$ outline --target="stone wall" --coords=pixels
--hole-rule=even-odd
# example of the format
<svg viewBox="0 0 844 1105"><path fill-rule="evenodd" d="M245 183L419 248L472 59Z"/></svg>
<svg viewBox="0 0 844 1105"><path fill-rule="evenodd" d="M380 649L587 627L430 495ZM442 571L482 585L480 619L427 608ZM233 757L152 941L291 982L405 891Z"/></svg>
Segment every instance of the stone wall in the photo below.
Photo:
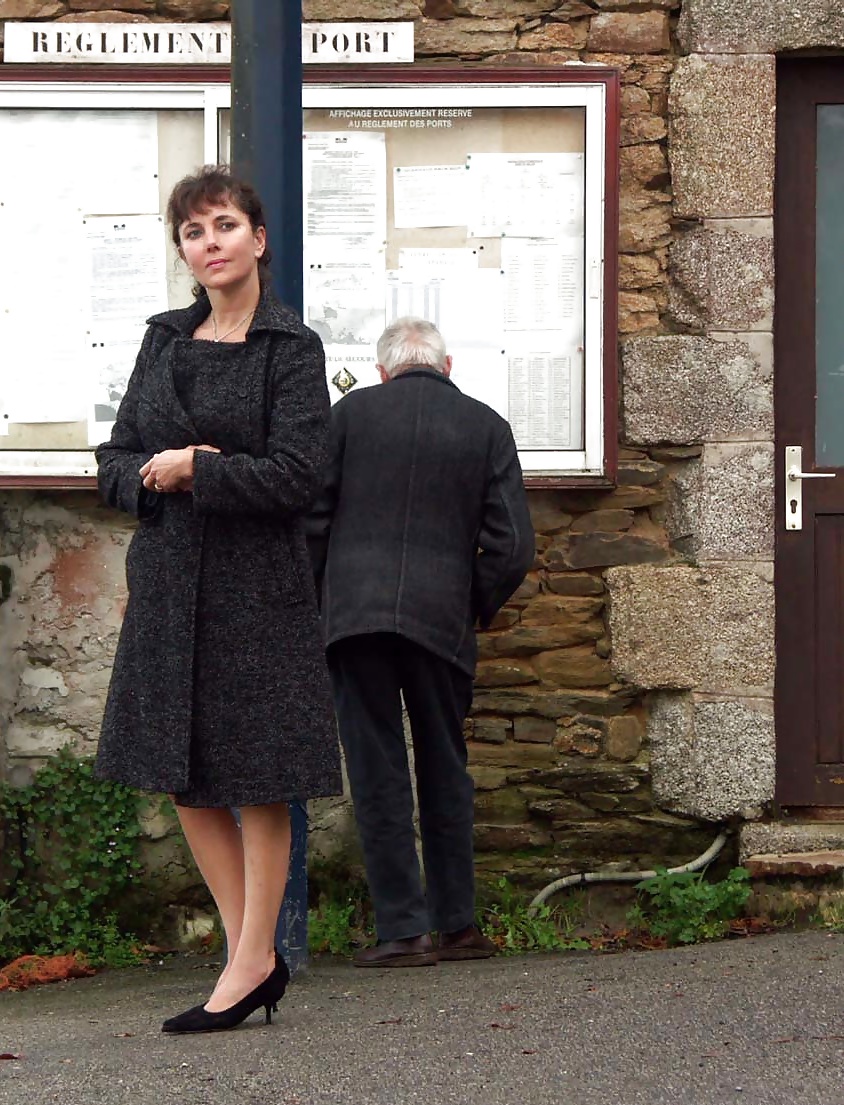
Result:
<svg viewBox="0 0 844 1105"><path fill-rule="evenodd" d="M712 819L760 817L774 793L775 737L773 719L774 646L773 209L776 86L775 50L844 46L844 24L822 0L729 3L725 0L685 0L677 28L681 56L672 75L669 96L669 140L675 233L669 252L670 289L666 320L672 336L636 336L623 349L623 431L629 443L700 445L699 457L676 466L668 515L669 535L696 565L673 571L620 567L609 572L615 657L619 675L651 690L649 732L654 793L663 808Z"/></svg>
<svg viewBox="0 0 844 1105"><path fill-rule="evenodd" d="M477 694L466 732L477 789L477 842L480 868L535 884L566 873L614 864L626 869L688 859L705 849L713 832L704 822L758 807L770 795L770 600L771 518L770 196L730 157L716 167L706 128L753 143L754 164L768 166L771 130L752 123L741 103L770 95L772 68L764 59L724 59L714 68L724 94L704 94L708 72L695 57L678 60L675 33L681 0L305 0L306 19L413 19L419 62L478 61L525 68L579 61L618 67L622 80L619 319L624 355L624 418L619 485L610 492L567 490L530 493L540 550L528 581L481 640ZM6 493L0 496L0 563L11 570L11 595L0 607L0 719L12 778L68 740L81 750L93 748L124 598L122 561L129 527L86 494ZM220 0L134 0L113 11L108 0L0 0L0 19L224 19L228 5ZM352 863L353 823L347 803L332 802L315 808L314 854L325 861ZM726 753L739 761L725 789L707 765ZM182 858L167 856L177 886L192 893ZM149 820L156 848L169 848L166 828L157 814ZM721 170L732 177L713 188L709 175ZM748 732L753 734L753 755L742 753ZM669 105L674 147L668 163Z"/></svg>

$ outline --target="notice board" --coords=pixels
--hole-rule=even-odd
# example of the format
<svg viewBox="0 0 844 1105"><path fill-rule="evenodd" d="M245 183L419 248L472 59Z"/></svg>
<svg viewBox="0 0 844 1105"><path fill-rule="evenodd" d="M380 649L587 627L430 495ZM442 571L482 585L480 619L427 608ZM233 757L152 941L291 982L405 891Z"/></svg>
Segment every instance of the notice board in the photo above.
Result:
<svg viewBox="0 0 844 1105"><path fill-rule="evenodd" d="M402 314L426 317L440 327L454 361L452 380L464 391L490 405L511 422L526 477L533 482L600 482L611 478L615 428L615 239L617 231L617 74L585 67L525 74L496 70L421 70L415 66L377 72L333 70L309 76L303 96L304 317L325 343L328 391L334 401L355 388L377 385L375 342L386 324ZM32 300L32 281L2 277L0 321L0 482L74 487L94 476L92 448L107 437L149 314L191 302L190 282L170 243L162 212L172 183L204 162L229 158L229 89L224 80L173 85L126 81L118 83L70 81L60 89L35 82L0 82L0 143L15 152L17 171L0 181L0 222L5 238L37 256L50 249L54 285L61 289L49 327L44 327L42 297ZM50 205L39 205L34 226L22 219L32 181L48 176L58 149L77 169L63 176Z"/></svg>

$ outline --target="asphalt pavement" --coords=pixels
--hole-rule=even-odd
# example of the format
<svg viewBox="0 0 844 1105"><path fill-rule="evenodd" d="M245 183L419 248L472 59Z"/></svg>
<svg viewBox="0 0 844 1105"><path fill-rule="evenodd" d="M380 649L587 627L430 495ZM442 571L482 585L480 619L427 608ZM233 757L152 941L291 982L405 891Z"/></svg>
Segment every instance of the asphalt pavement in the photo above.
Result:
<svg viewBox="0 0 844 1105"><path fill-rule="evenodd" d="M207 959L182 958L16 993L0 993L0 1050L20 1057L0 1060L1 1105L356 1105L546 1105L841 1105L844 1100L844 935L811 932L760 936L677 950L613 954L581 953L506 958L412 969L355 969L346 961L318 960L292 983L270 1028L259 1013L235 1032L167 1038L159 1033L160 1020L200 1001L213 985L214 968Z"/></svg>

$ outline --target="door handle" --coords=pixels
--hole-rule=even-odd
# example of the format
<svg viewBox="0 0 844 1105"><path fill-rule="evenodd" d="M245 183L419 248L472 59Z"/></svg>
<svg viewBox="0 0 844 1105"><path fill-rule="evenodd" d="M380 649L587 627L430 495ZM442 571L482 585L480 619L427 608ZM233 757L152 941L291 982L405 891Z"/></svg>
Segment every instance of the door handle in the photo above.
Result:
<svg viewBox="0 0 844 1105"><path fill-rule="evenodd" d="M790 481L820 478L835 478L836 473L805 473L799 470L798 466L795 465L788 469L787 476Z"/></svg>
<svg viewBox="0 0 844 1105"><path fill-rule="evenodd" d="M808 479L818 479L835 478L836 473L815 473L802 471L802 446L786 446L785 451L785 466L786 484L785 507L785 524L788 531L802 530L802 481Z"/></svg>

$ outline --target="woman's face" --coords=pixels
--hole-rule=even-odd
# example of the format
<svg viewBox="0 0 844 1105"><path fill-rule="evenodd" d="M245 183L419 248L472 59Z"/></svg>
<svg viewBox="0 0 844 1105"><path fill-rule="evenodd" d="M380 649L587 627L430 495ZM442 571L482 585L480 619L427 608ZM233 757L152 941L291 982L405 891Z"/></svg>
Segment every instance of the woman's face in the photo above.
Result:
<svg viewBox="0 0 844 1105"><path fill-rule="evenodd" d="M266 234L263 226L254 231L247 215L227 199L200 212L194 212L178 227L182 256L198 283L209 289L224 289L244 283L256 270L258 261L266 248Z"/></svg>

